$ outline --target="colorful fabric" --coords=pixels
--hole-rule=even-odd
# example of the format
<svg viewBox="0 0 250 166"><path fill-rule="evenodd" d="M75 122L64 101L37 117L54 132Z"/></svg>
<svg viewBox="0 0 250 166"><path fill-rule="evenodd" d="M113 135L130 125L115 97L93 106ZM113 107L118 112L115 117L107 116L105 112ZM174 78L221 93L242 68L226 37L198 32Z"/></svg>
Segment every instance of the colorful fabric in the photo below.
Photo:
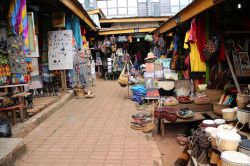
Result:
<svg viewBox="0 0 250 166"><path fill-rule="evenodd" d="M29 50L28 30L28 20L26 6L26 0L12 0L10 3L9 17L10 21L10 25L12 33L16 35L22 35L25 46L24 49L25 50L27 54Z"/></svg>
<svg viewBox="0 0 250 166"><path fill-rule="evenodd" d="M77 48L80 48L81 49L83 44L82 39L81 29L80 24L79 18L75 16L66 15L66 30L72 30L73 32L73 33L75 40Z"/></svg>
<svg viewBox="0 0 250 166"><path fill-rule="evenodd" d="M195 19L193 19L191 24L191 28L189 32L186 33L186 37L184 38L188 38L190 43L190 58L191 72L205 72L206 70L206 63L203 62L202 63L200 53L197 44L196 30L196 23Z"/></svg>

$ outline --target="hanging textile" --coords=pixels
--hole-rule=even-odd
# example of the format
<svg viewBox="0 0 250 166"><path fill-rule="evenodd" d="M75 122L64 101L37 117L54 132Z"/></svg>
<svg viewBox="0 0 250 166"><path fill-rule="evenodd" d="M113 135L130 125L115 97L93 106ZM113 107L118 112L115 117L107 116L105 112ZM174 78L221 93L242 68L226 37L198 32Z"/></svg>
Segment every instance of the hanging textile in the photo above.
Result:
<svg viewBox="0 0 250 166"><path fill-rule="evenodd" d="M191 49L190 56L191 72L205 72L206 70L206 65L205 63L201 61L201 58L197 44L197 40L196 31L197 27L196 26L196 22L195 18L192 20L191 27L190 31L186 33L185 40L185 42L189 41L190 45L190 51Z"/></svg>
<svg viewBox="0 0 250 166"><path fill-rule="evenodd" d="M9 16L11 32L15 35L22 35L22 36L24 43L24 49L27 55L29 52L29 48L28 31L28 20L26 6L26 0L11 0L10 5L9 12Z"/></svg>
<svg viewBox="0 0 250 166"><path fill-rule="evenodd" d="M201 61L204 62L206 61L206 57L204 56L203 52L206 42L206 20L205 16L200 16L195 19L197 19L196 21L197 25L196 29L197 45L199 50L200 56Z"/></svg>
<svg viewBox="0 0 250 166"><path fill-rule="evenodd" d="M81 31L79 18L73 15L72 16L66 15L66 30L72 30L73 32L73 33L75 40L77 48L81 49L83 44L82 40L82 36Z"/></svg>

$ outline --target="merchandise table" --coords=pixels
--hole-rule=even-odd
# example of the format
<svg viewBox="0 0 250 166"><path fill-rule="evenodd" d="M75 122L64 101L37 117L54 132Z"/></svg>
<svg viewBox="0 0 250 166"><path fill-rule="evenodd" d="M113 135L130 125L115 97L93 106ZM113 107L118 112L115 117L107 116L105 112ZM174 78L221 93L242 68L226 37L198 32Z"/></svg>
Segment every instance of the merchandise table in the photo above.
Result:
<svg viewBox="0 0 250 166"><path fill-rule="evenodd" d="M212 104L197 105L193 103L194 104L181 104L174 106L169 106L169 107L174 109L175 110L181 110L179 109L187 107L189 108L195 112L195 114L193 118L188 119L176 118L178 119L174 122L171 122L167 120L163 119L159 119L158 122L159 127L160 125L160 132L162 139L165 135L165 124L178 123L199 122L198 121L206 120L205 119L207 118L202 114L206 114L208 115L212 118L220 118L219 116L215 115L212 111Z"/></svg>

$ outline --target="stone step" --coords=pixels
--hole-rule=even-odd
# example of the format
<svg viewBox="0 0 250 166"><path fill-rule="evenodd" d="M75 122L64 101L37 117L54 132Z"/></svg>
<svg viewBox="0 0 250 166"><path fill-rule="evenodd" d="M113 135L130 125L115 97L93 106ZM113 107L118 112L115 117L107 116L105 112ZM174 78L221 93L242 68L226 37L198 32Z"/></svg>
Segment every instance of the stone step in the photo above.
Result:
<svg viewBox="0 0 250 166"><path fill-rule="evenodd" d="M22 155L26 152L26 145L24 143L22 138L0 138L0 166L14 166L15 161Z"/></svg>

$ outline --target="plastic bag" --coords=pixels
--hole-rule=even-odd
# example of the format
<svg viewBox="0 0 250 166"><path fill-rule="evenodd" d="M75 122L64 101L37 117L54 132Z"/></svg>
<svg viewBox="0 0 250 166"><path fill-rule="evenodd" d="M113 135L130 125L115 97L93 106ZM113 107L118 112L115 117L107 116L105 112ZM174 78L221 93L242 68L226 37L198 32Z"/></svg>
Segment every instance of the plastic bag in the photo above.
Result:
<svg viewBox="0 0 250 166"><path fill-rule="evenodd" d="M3 119L1 120L0 121L0 137L10 137L12 134L11 127L7 120Z"/></svg>

